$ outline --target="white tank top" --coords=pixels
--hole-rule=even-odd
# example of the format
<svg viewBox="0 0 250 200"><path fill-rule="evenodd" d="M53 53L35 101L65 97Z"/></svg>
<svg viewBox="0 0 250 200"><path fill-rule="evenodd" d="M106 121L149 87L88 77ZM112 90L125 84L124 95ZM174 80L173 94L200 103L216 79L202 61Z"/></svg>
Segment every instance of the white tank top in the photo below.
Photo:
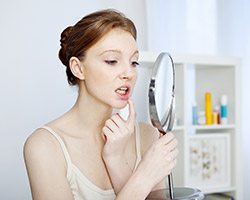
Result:
<svg viewBox="0 0 250 200"><path fill-rule="evenodd" d="M73 164L71 160L67 149L66 146L63 141L57 133L49 127L45 126L41 127L41 128L45 129L51 133L58 141L59 142L63 152L67 165L67 178L75 200L114 200L116 196L113 189L105 190L102 189L97 186L92 182L80 171L78 167ZM138 123L136 123L135 139L136 143L136 163L134 169L135 170L139 163L141 159L140 146L140 136Z"/></svg>

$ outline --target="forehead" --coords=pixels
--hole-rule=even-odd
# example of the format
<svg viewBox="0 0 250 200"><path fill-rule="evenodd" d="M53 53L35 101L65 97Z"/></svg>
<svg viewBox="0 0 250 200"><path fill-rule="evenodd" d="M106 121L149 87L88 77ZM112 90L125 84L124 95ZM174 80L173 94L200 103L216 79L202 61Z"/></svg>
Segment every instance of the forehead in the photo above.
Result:
<svg viewBox="0 0 250 200"><path fill-rule="evenodd" d="M133 52L137 51L137 44L133 36L128 32L121 29L113 29L106 34L95 44L88 50L88 53L92 53L99 54L108 50L117 50L123 53L135 53Z"/></svg>

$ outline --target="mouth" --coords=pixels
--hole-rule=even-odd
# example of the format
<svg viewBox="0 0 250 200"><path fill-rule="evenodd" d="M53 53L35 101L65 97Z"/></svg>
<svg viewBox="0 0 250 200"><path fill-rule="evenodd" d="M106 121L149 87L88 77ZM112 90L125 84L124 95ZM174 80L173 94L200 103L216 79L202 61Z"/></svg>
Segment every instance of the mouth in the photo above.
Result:
<svg viewBox="0 0 250 200"><path fill-rule="evenodd" d="M130 86L122 86L118 88L114 91L121 97L127 99L129 97L130 91L130 89L131 91Z"/></svg>

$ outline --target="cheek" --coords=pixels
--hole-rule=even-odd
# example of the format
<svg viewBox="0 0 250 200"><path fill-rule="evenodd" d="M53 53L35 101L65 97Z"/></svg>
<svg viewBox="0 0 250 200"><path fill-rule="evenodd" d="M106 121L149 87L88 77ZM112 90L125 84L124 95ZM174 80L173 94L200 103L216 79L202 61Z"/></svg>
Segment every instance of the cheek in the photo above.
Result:
<svg viewBox="0 0 250 200"><path fill-rule="evenodd" d="M91 84L95 83L97 84L101 82L107 78L105 75L105 72L104 74L101 70L100 71L98 66L98 68L92 67L92 68L86 71L86 82L90 83L88 84L92 83Z"/></svg>
<svg viewBox="0 0 250 200"><path fill-rule="evenodd" d="M100 70L97 70L89 72L85 80L85 82L86 86L90 93L95 93L96 95L100 94L103 95L103 93L107 90L105 89L109 86L109 82L112 80L111 75L110 73L104 72Z"/></svg>
<svg viewBox="0 0 250 200"><path fill-rule="evenodd" d="M103 77L98 72L92 71L91 72L90 70L86 72L85 77L85 85L88 91L91 93L97 88L99 88L100 83L103 79Z"/></svg>

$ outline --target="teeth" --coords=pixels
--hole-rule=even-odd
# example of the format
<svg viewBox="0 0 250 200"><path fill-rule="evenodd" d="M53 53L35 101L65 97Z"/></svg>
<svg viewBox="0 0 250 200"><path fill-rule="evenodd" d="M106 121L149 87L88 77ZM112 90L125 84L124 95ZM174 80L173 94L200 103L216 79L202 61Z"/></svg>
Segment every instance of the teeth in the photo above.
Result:
<svg viewBox="0 0 250 200"><path fill-rule="evenodd" d="M125 93L129 90L128 89L127 87L122 87L116 90L117 93L122 95L127 94Z"/></svg>
<svg viewBox="0 0 250 200"><path fill-rule="evenodd" d="M125 87L122 87L117 90L127 91L129 89Z"/></svg>

